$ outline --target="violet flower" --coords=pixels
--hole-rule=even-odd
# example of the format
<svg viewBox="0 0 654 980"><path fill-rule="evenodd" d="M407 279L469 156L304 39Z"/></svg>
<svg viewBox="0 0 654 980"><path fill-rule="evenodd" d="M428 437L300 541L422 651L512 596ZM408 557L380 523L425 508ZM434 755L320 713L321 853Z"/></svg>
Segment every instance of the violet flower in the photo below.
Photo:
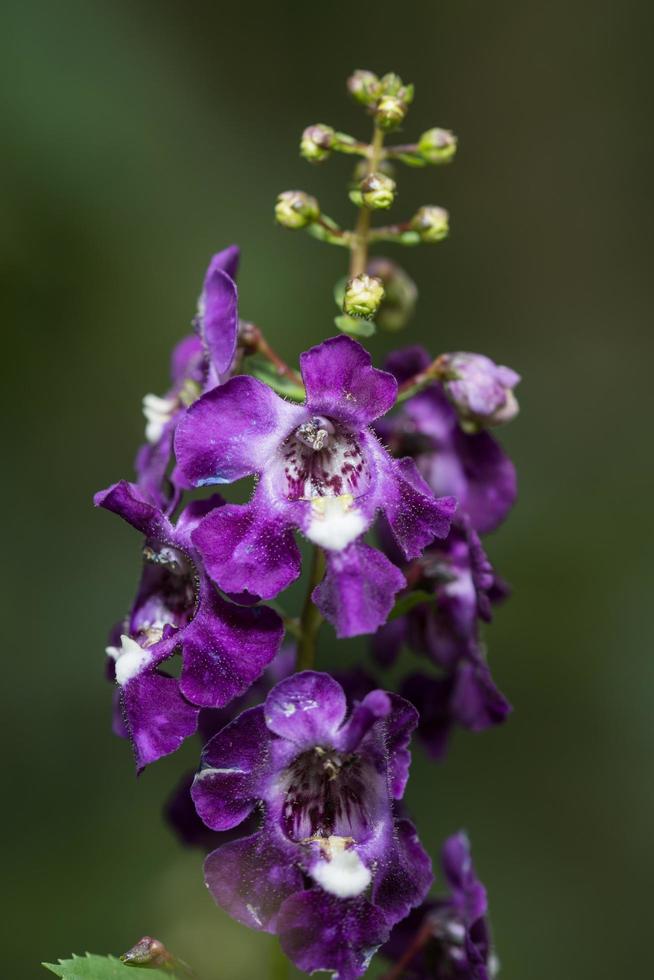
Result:
<svg viewBox="0 0 654 980"><path fill-rule="evenodd" d="M300 554L292 532L297 528L328 553L326 579L314 590L313 599L341 637L374 631L387 618L396 592L406 584L399 570L380 553L360 540L380 509L384 512L396 541L407 558L415 558L434 537L446 536L456 503L450 496L436 500L410 459L394 460L382 446L369 425L393 406L398 386L391 374L372 368L370 355L353 339L339 335L301 354L300 363L307 394L305 405L291 404L253 377L237 377L207 393L189 409L177 428L175 442L178 470L192 487L230 482L255 473L259 480L251 502L245 505L230 504L209 515L194 533L193 541L204 560L207 571L221 588L272 599L300 575Z"/></svg>
<svg viewBox="0 0 654 980"><path fill-rule="evenodd" d="M307 670L280 682L262 704L244 712L206 745L192 792L198 812L209 828L223 832L240 825L259 806L262 810L260 828L252 835L224 844L206 858L205 880L217 904L249 927L278 934L284 951L301 971L330 970L342 980L361 976L376 948L387 939L391 927L424 899L431 882L431 864L410 821L396 817L393 803L403 797L410 761L408 741L418 717L411 705L397 695L374 690L353 707L346 721L347 703L342 687L328 675Z"/></svg>
<svg viewBox="0 0 654 980"><path fill-rule="evenodd" d="M496 529L506 517L515 501L517 493L515 467L495 439L488 432L466 433L461 427L456 413L439 384L435 383L405 402L397 413L378 426L382 436L398 455L410 455L415 459L420 472L436 495L453 495L458 500L459 512L467 513L476 532L484 534ZM415 346L395 352L387 359L386 367L401 383L428 366L431 359L423 347Z"/></svg>
<svg viewBox="0 0 654 980"><path fill-rule="evenodd" d="M282 641L283 625L276 613L265 607L245 608L223 598L211 583L191 542L192 532L203 516L224 505L220 496L189 504L180 515L175 525L133 485L122 481L95 495L95 505L115 512L145 536L143 555L145 562L138 592L123 627L120 645L112 645L108 651L114 662L115 677L120 689L120 705L127 733L132 740L138 769L177 749L184 739L196 732L199 707L221 707L248 689L274 657ZM177 652L181 652L182 668L179 679L168 675L160 668Z"/></svg>
<svg viewBox="0 0 654 980"><path fill-rule="evenodd" d="M487 914L487 900L485 888L477 878L470 857L470 845L466 835L461 832L446 839L442 851L442 867L451 892L448 896L428 901L413 912L393 930L390 940L383 946L382 953L391 960L403 963L401 976L407 980L492 980L497 970L497 962L492 950ZM410 959L407 954L411 947L416 951Z"/></svg>
<svg viewBox="0 0 654 980"><path fill-rule="evenodd" d="M213 256L207 270L194 321L195 333L184 338L174 349L171 361L171 389L162 397L147 393L143 400L143 408L146 419L146 443L139 449L135 463L138 486L154 504L170 514L179 501L179 490L174 475L168 477L167 472L172 459L173 439L176 425L186 409L205 391L226 379L234 363L239 323L237 302L238 296L235 281L240 253L238 247L233 245Z"/></svg>
<svg viewBox="0 0 654 980"><path fill-rule="evenodd" d="M485 355L463 352L442 355L441 359L446 379L443 383L445 393L457 412L464 430L474 433L483 427L499 425L510 421L518 414L519 408L513 390L521 380L519 375L510 368L496 364Z"/></svg>

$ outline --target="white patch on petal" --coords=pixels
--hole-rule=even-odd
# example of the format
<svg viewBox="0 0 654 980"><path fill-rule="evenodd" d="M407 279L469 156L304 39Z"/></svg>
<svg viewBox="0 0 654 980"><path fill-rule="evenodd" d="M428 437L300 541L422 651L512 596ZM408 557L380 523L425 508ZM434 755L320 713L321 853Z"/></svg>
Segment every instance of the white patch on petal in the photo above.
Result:
<svg viewBox="0 0 654 980"><path fill-rule="evenodd" d="M246 774L245 770L238 768L223 768L207 767L200 770L195 777L197 779L202 779L208 776L223 775Z"/></svg>
<svg viewBox="0 0 654 980"><path fill-rule="evenodd" d="M150 393L145 395L143 399L143 412L146 419L146 428L145 432L146 438L151 444L156 444L162 436L165 427L178 407L178 399L162 397Z"/></svg>
<svg viewBox="0 0 654 980"><path fill-rule="evenodd" d="M255 908L250 904L246 904L247 909L253 918L258 927L262 927L262 921Z"/></svg>
<svg viewBox="0 0 654 980"><path fill-rule="evenodd" d="M287 717L291 717L296 711L296 707L294 703L291 702L287 702L280 706L283 714Z"/></svg>
<svg viewBox="0 0 654 980"><path fill-rule="evenodd" d="M366 523L360 512L353 507L353 498L349 493L336 497L318 497L313 499L311 503L311 520L306 533L307 537L316 544L329 550L341 551L362 534L366 528Z"/></svg>
<svg viewBox="0 0 654 980"><path fill-rule="evenodd" d="M150 659L150 653L127 635L121 635L121 648L111 647L106 647L106 653L115 660L115 675L117 683L122 686L127 682L137 676Z"/></svg>
<svg viewBox="0 0 654 980"><path fill-rule="evenodd" d="M322 860L312 869L311 874L314 879L323 889L339 898L345 899L360 895L369 886L371 879L371 872L363 863L355 850L346 846L351 839L333 836L320 845L327 860Z"/></svg>

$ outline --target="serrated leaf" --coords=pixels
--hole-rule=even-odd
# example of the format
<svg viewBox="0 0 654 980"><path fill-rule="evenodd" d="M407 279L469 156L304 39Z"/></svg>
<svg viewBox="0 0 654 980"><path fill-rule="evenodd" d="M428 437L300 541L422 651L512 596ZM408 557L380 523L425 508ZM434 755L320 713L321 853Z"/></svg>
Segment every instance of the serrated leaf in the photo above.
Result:
<svg viewBox="0 0 654 980"><path fill-rule="evenodd" d="M88 953L84 956L73 955L72 959L60 960L58 964L42 963L45 968L63 980L138 980L139 971L147 969L147 973L143 972L143 980L174 980L178 975L167 970L145 968L143 967L127 966L118 959L112 956L102 956Z"/></svg>
<svg viewBox="0 0 654 980"><path fill-rule="evenodd" d="M357 337L371 337L376 331L376 325L374 321L368 319L353 317L344 314L336 317L334 321L339 330L349 335Z"/></svg>
<svg viewBox="0 0 654 980"><path fill-rule="evenodd" d="M305 389L290 379L278 373L274 366L268 361L253 356L246 361L252 375L266 384L279 394L296 402L304 402L306 395Z"/></svg>
<svg viewBox="0 0 654 980"><path fill-rule="evenodd" d="M390 621L405 615L412 609L418 605L433 601L434 595L420 589L407 593L399 598L396 602L388 618Z"/></svg>

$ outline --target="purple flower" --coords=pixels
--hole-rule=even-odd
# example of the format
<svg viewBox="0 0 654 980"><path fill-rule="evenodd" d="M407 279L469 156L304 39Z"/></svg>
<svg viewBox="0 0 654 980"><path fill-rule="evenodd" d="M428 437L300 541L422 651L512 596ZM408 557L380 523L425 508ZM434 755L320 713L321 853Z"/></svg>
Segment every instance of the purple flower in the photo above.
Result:
<svg viewBox="0 0 654 980"><path fill-rule="evenodd" d="M220 497L190 504L180 515L175 525L133 485L123 481L96 495L95 504L119 515L144 535L143 556L145 561L140 586L119 640L107 650L114 661L115 678L120 688L120 704L126 729L133 743L138 769L177 749L183 740L196 731L199 707L221 707L248 689L274 657L282 640L283 626L277 614L265 607L245 608L223 599L211 583L191 542L192 533L202 517L224 504ZM177 652L181 652L182 668L179 679L167 675L160 667Z"/></svg>
<svg viewBox="0 0 654 980"><path fill-rule="evenodd" d="M221 846L205 860L205 880L216 902L239 921L253 928L278 933L284 950L301 971L330 970L344 980L362 975L376 948L387 939L391 927L424 899L431 882L431 865L410 822L395 815L393 802L403 797L410 760L407 742L418 718L412 706L398 696L375 690L354 705L346 721L347 705L343 688L327 674L308 671L290 677L273 688L263 705L247 710L208 743L192 791L197 810L207 826L216 831L231 830L261 807L261 827L253 834Z"/></svg>
<svg viewBox="0 0 654 980"><path fill-rule="evenodd" d="M510 368L496 364L484 355L462 352L443 355L441 359L446 377L443 387L447 396L455 408L466 431L475 432L484 427L497 425L510 421L518 414L519 408L513 390L521 380L519 375Z"/></svg>
<svg viewBox="0 0 654 980"><path fill-rule="evenodd" d="M433 595L433 600L416 605L406 616L385 624L373 641L373 650L378 661L386 665L393 662L405 641L412 649L427 655L432 662L444 671L440 678L429 677L421 673L413 675L405 681L402 692L420 711L419 731L432 757L439 758L444 754L451 730L456 724L478 732L504 721L511 707L495 686L484 656L479 634L479 621L490 621L492 604L504 596L507 587L496 576L477 535L464 517L453 524L448 538L443 542L436 541L414 565L409 574L415 587Z"/></svg>
<svg viewBox="0 0 654 980"><path fill-rule="evenodd" d="M192 537L209 573L221 588L272 599L300 574L300 554L292 532L297 528L327 552L327 574L312 596L327 619L335 625L339 637L375 631L392 607L394 594L405 585L401 573L384 556L360 540L380 509L384 512L397 542L407 558L417 557L428 542L447 533L456 502L450 498L436 500L410 459L393 460L371 430L370 423L390 409L396 399L397 383L391 375L372 367L369 354L353 339L339 335L301 354L301 368L307 395L305 405L290 404L253 377L236 377L209 392L191 407L176 430L175 445L178 468L191 487L231 482L254 473L259 479L253 498L247 505L228 505L208 515Z"/></svg>
<svg viewBox="0 0 654 980"><path fill-rule="evenodd" d="M174 474L169 479L167 472L171 461L175 428L184 411L204 392L225 380L234 362L239 324L235 278L240 254L237 246L231 246L213 256L206 274L194 324L196 333L184 338L174 349L171 361L171 389L162 397L147 393L143 400L143 408L146 419L146 442L139 450L135 463L139 487L153 503L169 514L178 503L179 493Z"/></svg>
<svg viewBox="0 0 654 980"><path fill-rule="evenodd" d="M517 493L515 467L489 432L467 433L462 430L457 414L439 385L435 383L407 401L396 415L383 421L380 431L387 444L399 455L411 455L416 461L419 470L436 495L453 495L458 499L459 511L468 515L476 531L481 534L494 530L504 520L515 501ZM431 358L422 347L411 347L396 352L388 358L386 367L401 382L428 366Z"/></svg>
<svg viewBox="0 0 654 980"><path fill-rule="evenodd" d="M487 919L487 901L485 888L477 878L471 861L469 840L464 833L459 833L445 840L442 852L443 871L450 888L449 896L426 902L396 927L382 951L385 956L403 966L401 976L407 980L489 980L496 975L497 963L491 947L490 932Z"/></svg>

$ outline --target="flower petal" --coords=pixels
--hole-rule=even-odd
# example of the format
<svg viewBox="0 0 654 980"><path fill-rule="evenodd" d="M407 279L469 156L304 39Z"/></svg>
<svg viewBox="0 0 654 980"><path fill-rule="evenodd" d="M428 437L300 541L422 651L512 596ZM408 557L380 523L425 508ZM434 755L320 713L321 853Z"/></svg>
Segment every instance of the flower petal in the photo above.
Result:
<svg viewBox="0 0 654 980"><path fill-rule="evenodd" d="M419 473L413 460L406 458L387 465L388 482L383 503L384 510L395 539L408 559L419 557L423 550L435 537L442 538L447 536L456 507L455 497L443 497L436 499Z"/></svg>
<svg viewBox="0 0 654 980"><path fill-rule="evenodd" d="M174 537L174 532L171 524L158 508L148 501L144 496L142 491L135 485L122 480L106 489L95 494L94 499L95 506L104 508L115 513L149 538L160 540L169 540Z"/></svg>
<svg viewBox="0 0 654 980"><path fill-rule="evenodd" d="M329 674L312 671L305 671L287 678L275 686L269 694L264 705L265 719L268 729L283 738L300 745L313 746L332 741L345 716L347 708L345 695L341 686Z"/></svg>
<svg viewBox="0 0 654 980"><path fill-rule="evenodd" d="M267 749L269 734L265 726L262 705L245 711L210 740L203 750L200 769L195 777L191 793L198 813L205 824L213 830L222 831L236 826L248 816L261 796L261 780L268 761Z"/></svg>
<svg viewBox="0 0 654 980"><path fill-rule="evenodd" d="M384 414L394 405L397 393L397 384L392 375L374 368L369 353L359 344L351 338L342 335L327 340L299 356L301 370L307 393L306 404L310 412L357 424L364 425Z"/></svg>
<svg viewBox="0 0 654 980"><path fill-rule="evenodd" d="M263 491L258 490L252 502L244 505L229 504L211 513L193 533L193 543L202 556L208 574L223 590L232 594L247 593L255 597L272 598L276 596L299 576L301 569L301 556L283 509L267 506Z"/></svg>
<svg viewBox="0 0 654 980"><path fill-rule="evenodd" d="M394 597L406 584L405 575L378 550L357 540L341 551L328 551L327 556L327 571L324 579L315 589L312 595L313 600L324 616L335 628L339 639L374 632L384 623L394 604Z"/></svg>
<svg viewBox="0 0 654 980"><path fill-rule="evenodd" d="M180 693L177 680L154 671L144 671L122 686L122 706L134 750L138 771L162 757L176 751L185 739L195 733L199 709L187 701Z"/></svg>
<svg viewBox="0 0 654 980"><path fill-rule="evenodd" d="M340 980L353 980L365 972L374 953L388 937L389 929L384 914L363 898L342 900L317 889L310 889L290 896L284 903L279 914L277 929L284 952L298 968L306 973L327 970Z"/></svg>
<svg viewBox="0 0 654 980"><path fill-rule="evenodd" d="M222 707L236 697L245 693L273 659L280 647L284 631L281 619L274 611L266 607L245 608L226 601L217 593L209 582L204 581L202 599L196 616L186 628L182 638L183 668L180 680L180 688L185 696L194 703L207 707Z"/></svg>
<svg viewBox="0 0 654 980"><path fill-rule="evenodd" d="M387 849L374 878L371 897L375 905L381 908L392 924L404 918L412 908L420 904L430 889L433 878L430 858L421 845L414 826L409 820L403 819L396 822L396 831L392 845Z"/></svg>
<svg viewBox="0 0 654 980"><path fill-rule="evenodd" d="M216 903L238 921L254 929L275 932L277 914L284 900L302 888L302 873L293 861L294 849L284 845L284 839L264 829L253 835L221 846L207 857L204 867L206 883Z"/></svg>
<svg viewBox="0 0 654 980"><path fill-rule="evenodd" d="M202 332L213 367L219 375L228 371L233 361L236 348L238 329L238 292L231 269L235 272L238 265L239 250L235 245L212 257L205 279L201 300L201 318Z"/></svg>
<svg viewBox="0 0 654 980"><path fill-rule="evenodd" d="M178 425L175 436L175 451L180 474L193 486L232 482L240 478L262 470L277 447L306 416L305 408L286 402L262 382L250 376L238 376L208 392L191 406Z"/></svg>

